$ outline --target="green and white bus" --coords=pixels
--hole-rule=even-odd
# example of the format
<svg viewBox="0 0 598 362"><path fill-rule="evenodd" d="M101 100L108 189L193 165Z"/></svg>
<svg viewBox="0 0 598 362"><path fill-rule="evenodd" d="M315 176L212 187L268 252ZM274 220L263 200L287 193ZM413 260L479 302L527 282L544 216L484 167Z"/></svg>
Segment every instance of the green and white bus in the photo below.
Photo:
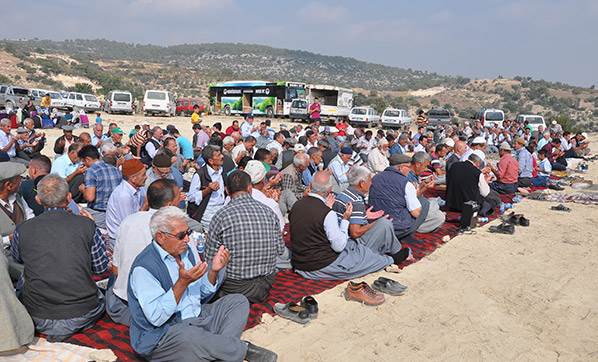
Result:
<svg viewBox="0 0 598 362"><path fill-rule="evenodd" d="M294 99L306 99L306 94L305 83L280 81L276 82L261 81L231 81L213 84L209 85L210 104L212 109L212 113L228 115L234 114L243 115L249 114L258 115L264 115L268 117L279 117L289 116L290 112L291 104Z"/></svg>

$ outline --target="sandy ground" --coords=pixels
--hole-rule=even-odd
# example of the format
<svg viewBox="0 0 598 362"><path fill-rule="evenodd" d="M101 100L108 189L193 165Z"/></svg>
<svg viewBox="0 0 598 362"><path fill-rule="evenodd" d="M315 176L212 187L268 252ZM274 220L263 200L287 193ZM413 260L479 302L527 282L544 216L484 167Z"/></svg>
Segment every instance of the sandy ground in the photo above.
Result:
<svg viewBox="0 0 598 362"><path fill-rule="evenodd" d="M399 297L387 297L386 303L378 307L366 307L354 302L347 302L341 295L344 285L317 295L321 315L304 327L277 317L264 316L264 323L244 333L243 338L276 351L282 361L370 360L374 361L403 360L584 360L598 360L598 291L596 279L598 272L598 239L595 235L598 216L598 207L568 204L573 210L569 213L559 213L549 210L553 203L526 200L516 206L516 211L525 214L531 221L531 227L518 227L514 236L488 234L487 227L476 229L475 234L458 236L430 256L396 274L382 272L362 279L371 282L382 274L396 279L409 286L408 293ZM150 118L152 124L175 124L187 136L191 136L189 118ZM140 123L141 117L107 116L119 122L126 133L136 123ZM585 177L598 183L598 163L593 163ZM223 121L226 128L233 118L211 117L204 122ZM47 133L51 141L61 132L53 130Z"/></svg>

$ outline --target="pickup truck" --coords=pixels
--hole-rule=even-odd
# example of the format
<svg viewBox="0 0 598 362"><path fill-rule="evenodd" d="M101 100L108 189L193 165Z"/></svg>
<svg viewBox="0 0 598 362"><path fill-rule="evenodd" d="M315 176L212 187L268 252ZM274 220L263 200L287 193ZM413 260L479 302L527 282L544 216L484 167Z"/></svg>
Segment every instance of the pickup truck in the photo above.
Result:
<svg viewBox="0 0 598 362"><path fill-rule="evenodd" d="M447 110L443 108L435 108L428 111L427 116L428 122L427 127L432 130L438 126L451 125L452 114Z"/></svg>
<svg viewBox="0 0 598 362"><path fill-rule="evenodd" d="M15 87L8 85L0 85L0 105L9 108L16 108L19 106L24 106L30 98L29 89L19 87Z"/></svg>

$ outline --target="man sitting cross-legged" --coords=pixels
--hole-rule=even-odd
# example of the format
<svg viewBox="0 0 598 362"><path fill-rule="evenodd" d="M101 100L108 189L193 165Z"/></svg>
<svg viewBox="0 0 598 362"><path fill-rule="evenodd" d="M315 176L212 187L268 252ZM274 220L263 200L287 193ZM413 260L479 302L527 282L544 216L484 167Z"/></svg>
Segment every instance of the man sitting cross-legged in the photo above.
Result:
<svg viewBox="0 0 598 362"><path fill-rule="evenodd" d="M331 174L327 171L321 171L315 174L311 186L312 192L295 204L289 215L291 239L291 262L296 272L308 279L315 279L340 280L360 277L379 270L394 263L399 263L405 260L409 253L408 249L399 252L400 244L398 245L384 241L385 247L377 243L366 245L349 238L348 232L349 226L349 219L352 215L353 207L350 202L346 204L346 209L339 224L337 215L331 208L335 200L332 191Z"/></svg>
<svg viewBox="0 0 598 362"><path fill-rule="evenodd" d="M38 184L36 199L47 209L44 213L19 225L15 231L11 244L11 250L14 260L24 263L24 285L22 291L21 300L31 315L37 331L48 335L48 341L61 341L78 331L93 325L104 313L104 299L93 280L92 275L107 271L108 261L103 240L89 213L81 209L81 214L87 217L72 214L66 209L71 199L67 182L57 175L51 174L44 177Z"/></svg>
<svg viewBox="0 0 598 362"><path fill-rule="evenodd" d="M133 349L142 356L153 361L188 361L211 360L239 361L244 360L276 361L274 353L241 341L240 336L246 324L250 305L246 298L239 294L228 295L210 304L204 304L216 291L230 257L229 251L221 246L208 266L188 244L190 231L187 221L187 215L177 207L170 206L161 209L152 216L150 225L153 241L137 257L132 265L127 294L131 316L130 336Z"/></svg>
<svg viewBox="0 0 598 362"><path fill-rule="evenodd" d="M344 192L336 195L336 199L332 208L338 215L341 219L349 203L352 205L352 212L349 219L349 236L356 241L369 247L380 254L388 253L393 254L398 253L401 249L401 243L395 236L392 222L388 217L384 217L384 210L373 212L372 207L368 207L365 201L372 182L372 172L364 166L353 166L347 174L349 186ZM406 258L410 256L409 248L403 252Z"/></svg>
<svg viewBox="0 0 598 362"><path fill-rule="evenodd" d="M276 269L277 256L283 254L285 247L282 241L282 235L278 217L270 208L252 197L251 177L245 171L235 171L227 178L227 188L231 198L230 203L218 211L210 223L206 245L206 253L209 258L216 254L222 245L231 251L231 260L227 268L227 275L219 291L218 297L233 293L240 293L244 295L253 303L265 301L274 282Z"/></svg>

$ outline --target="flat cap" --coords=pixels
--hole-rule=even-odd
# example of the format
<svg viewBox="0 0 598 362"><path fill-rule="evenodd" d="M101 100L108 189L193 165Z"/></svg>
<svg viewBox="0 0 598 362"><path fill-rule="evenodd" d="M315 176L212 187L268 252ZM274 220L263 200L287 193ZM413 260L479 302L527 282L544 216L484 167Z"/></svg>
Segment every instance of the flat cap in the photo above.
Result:
<svg viewBox="0 0 598 362"><path fill-rule="evenodd" d="M405 154L394 154L389 158L389 162L391 166L399 165L400 164L411 163L412 157L409 156Z"/></svg>
<svg viewBox="0 0 598 362"><path fill-rule="evenodd" d="M4 162L0 163L0 181L6 180L22 174L26 172L26 168L22 163L12 162L8 162Z"/></svg>
<svg viewBox="0 0 598 362"><path fill-rule="evenodd" d="M64 125L63 127L62 125L62 130L68 132L72 132L74 129L74 127L70 125Z"/></svg>

